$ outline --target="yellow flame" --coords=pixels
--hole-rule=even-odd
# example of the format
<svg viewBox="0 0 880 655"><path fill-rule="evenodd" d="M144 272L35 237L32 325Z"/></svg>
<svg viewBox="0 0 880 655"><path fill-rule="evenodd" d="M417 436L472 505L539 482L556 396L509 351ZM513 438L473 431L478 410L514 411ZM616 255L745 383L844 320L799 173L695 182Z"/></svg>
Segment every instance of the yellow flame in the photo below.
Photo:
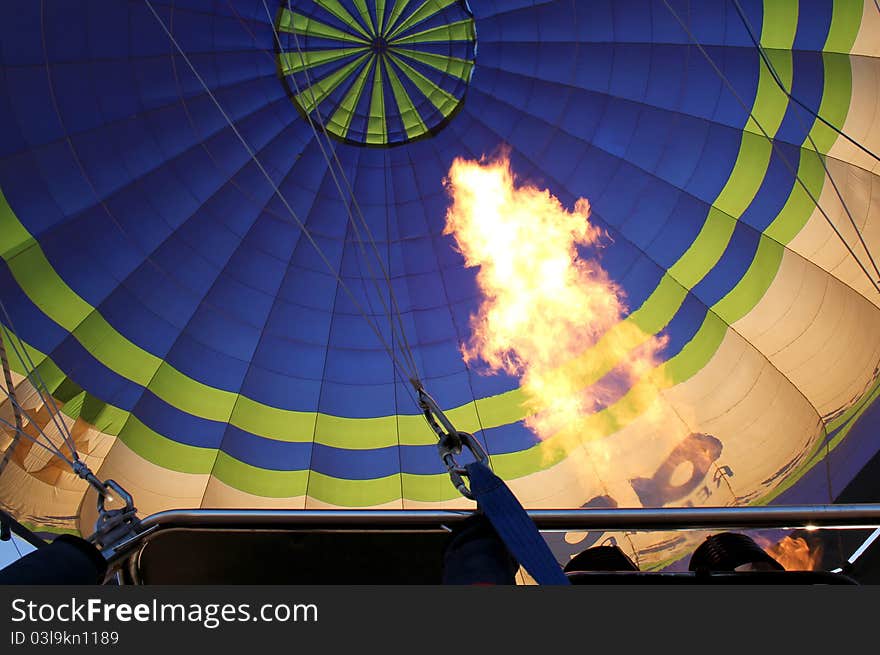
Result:
<svg viewBox="0 0 880 655"><path fill-rule="evenodd" d="M808 571L817 570L822 554L821 544L811 547L807 540L801 537L787 536L773 546L765 546L766 552L788 571Z"/></svg>
<svg viewBox="0 0 880 655"><path fill-rule="evenodd" d="M628 312L623 291L599 264L596 253L607 235L590 221L591 209L588 199L579 198L571 211L548 191L517 182L506 157L491 160L474 161L458 158L452 163L446 183L453 201L447 213L444 234L452 234L467 266L479 268L476 279L483 298L478 311L471 318L471 338L461 348L466 362L483 361L492 373L501 371L520 378L526 397L526 425L543 440L553 436L565 447L565 434L579 442L608 427L595 420L597 409L615 401L619 407L613 422L623 425L639 415L658 410L659 354L666 340L645 333L632 322L623 320Z"/></svg>

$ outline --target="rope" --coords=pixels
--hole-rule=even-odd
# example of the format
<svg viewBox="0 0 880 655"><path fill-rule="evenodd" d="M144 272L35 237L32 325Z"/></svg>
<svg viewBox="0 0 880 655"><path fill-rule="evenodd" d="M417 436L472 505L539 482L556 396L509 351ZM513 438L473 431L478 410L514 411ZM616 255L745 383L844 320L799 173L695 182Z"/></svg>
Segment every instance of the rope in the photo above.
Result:
<svg viewBox="0 0 880 655"><path fill-rule="evenodd" d="M21 424L13 424L0 417L0 424L14 431L13 442L4 454L0 469L1 473L7 466L17 439L22 436L67 464L76 475L85 480L101 492L104 486L94 475L87 465L80 458L73 439L64 421L51 393L29 355L24 343L14 330L14 325L12 331L0 322L0 327L7 336L13 349L26 371L28 378L34 386L60 436L70 452L69 458L46 433L37 420L28 413L18 400L12 387L3 391L14 407L18 409L28 420L45 440L45 443L27 433ZM1 298L0 309L11 326L12 320ZM20 343L21 351L16 345L12 335ZM32 375L39 380L35 384ZM42 392L41 386L45 388L46 394Z"/></svg>
<svg viewBox="0 0 880 655"><path fill-rule="evenodd" d="M46 450L51 454L57 457L66 463L73 470L75 466L74 461L69 458L59 449L54 444L38 424L35 420L32 423L43 437L44 437L49 445L44 443L23 430L18 430L15 425L0 417L0 424L7 427L12 430L16 430L18 434L26 438L36 445L41 447Z"/></svg>
<svg viewBox="0 0 880 655"><path fill-rule="evenodd" d="M15 329L10 315L4 303L0 299L0 310L3 314L9 327L0 323L0 327L8 339L13 351L22 365L26 375L49 413L50 418L73 457L77 457L75 443L65 423L60 417L60 411L48 387L30 356L23 342ZM10 388L7 394L15 405L27 415L26 411L17 401L13 394L14 390ZM19 342L18 347L15 341Z"/></svg>
<svg viewBox="0 0 880 655"><path fill-rule="evenodd" d="M15 389L12 378L6 349L5 345L5 341L0 334L0 365L2 365L6 390L11 399L15 399ZM21 430L23 426L22 418L17 403L13 401L13 410L14 418L17 430Z"/></svg>
<svg viewBox="0 0 880 655"><path fill-rule="evenodd" d="M863 271L873 287L880 293L879 281L874 279L826 213L810 190L806 186L791 164L768 133L756 118L752 110L748 107L725 74L721 70L686 24L672 7L667 0L663 0L663 3L692 41L731 93L758 127L761 132L771 145L772 149L777 153L784 164L810 198L816 208L821 214L859 267ZM811 145L822 163L827 175L831 178L830 173L827 168L811 137L808 133ZM829 498L831 495L830 470L830 459L826 455L825 460L826 474L829 478L828 483ZM767 59L761 56L776 80L775 71ZM777 83L787 95L791 97L781 84L781 80L777 79ZM862 240L862 244L870 259L870 253ZM846 209L844 202L838 191L838 196ZM856 231L861 241L861 236L856 226Z"/></svg>

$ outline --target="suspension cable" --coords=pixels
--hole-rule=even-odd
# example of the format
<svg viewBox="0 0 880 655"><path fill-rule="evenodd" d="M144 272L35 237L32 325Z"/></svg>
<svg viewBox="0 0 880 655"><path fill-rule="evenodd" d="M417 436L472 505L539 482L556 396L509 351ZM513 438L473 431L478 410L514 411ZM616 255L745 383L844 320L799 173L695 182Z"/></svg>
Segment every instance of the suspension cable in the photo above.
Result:
<svg viewBox="0 0 880 655"><path fill-rule="evenodd" d="M0 309L7 324L0 323L0 329L6 336L13 351L22 366L27 378L31 383L48 412L51 420L60 434L62 439L75 458L77 453L75 443L63 419L51 391L31 358L25 345L14 326L11 316L4 303L0 298ZM24 409L19 403L19 408Z"/></svg>
<svg viewBox="0 0 880 655"><path fill-rule="evenodd" d="M364 250L358 226L347 200L351 198L370 240L379 265L382 270L395 311L399 327L402 352L407 362L401 363L392 347L388 345L377 326L366 313L337 271L333 267L279 188L265 169L254 151L240 133L229 116L161 17L157 13L150 0L143 0L151 13L192 72L260 171L270 184L290 215L315 249L325 265L376 335L392 362L414 404L422 410L421 414L429 428L433 428L430 412L425 411L425 399L427 395L420 379L414 357L407 341L398 304L394 295L390 278L382 262L377 247L336 152L328 142L349 192L348 196L343 192L322 142L311 119L307 116L308 123L315 137L347 212L350 223L353 227L364 259L371 271L370 275L377 286L378 282ZM460 452L467 434L456 432L450 435L450 440L441 439L437 447L441 449L441 459L444 447L454 453ZM264 6L276 40L281 49L280 36L275 28L273 19L264 0ZM395 334L393 316L379 292L380 301L388 314L393 339ZM294 30L294 37L300 58L305 60ZM480 443L470 437L478 448ZM418 394L418 400L413 394L413 390ZM327 134L322 121L322 130ZM411 366L411 370L407 371L407 364ZM319 110L316 115L321 119Z"/></svg>
<svg viewBox="0 0 880 655"><path fill-rule="evenodd" d="M2 366L7 393L14 399L15 397L15 391L5 344L5 340L0 332L0 364ZM22 417L19 409L17 403L13 402L13 411L16 429L21 430L23 426ZM0 466L1 471L3 466Z"/></svg>
<svg viewBox="0 0 880 655"><path fill-rule="evenodd" d="M400 310L390 277L385 267L374 238L343 166L329 136L319 107L315 107L315 112L321 130L316 130L312 116L305 114L306 120L315 138L349 218L362 259L366 264L392 331L392 336L396 336L400 344L400 351L416 374L411 377L410 382L418 383L418 367L409 344L406 331L403 325ZM364 230L368 235L371 247L384 277L394 312L385 304L383 295L378 285L378 276L374 273L360 235L360 230L349 205L349 200L354 207ZM264 3L264 9L279 50L283 48L280 37L268 6ZM257 38L232 5L231 0L227 0L227 4L241 26L253 39ZM339 170L339 174L346 186L348 193L343 192L335 170L326 152L329 149ZM260 50L276 65L276 53L267 50ZM298 54L304 60L298 37L294 31L293 35ZM292 76L292 82L298 96L302 93L296 78ZM311 81L308 71L304 69L307 85L311 87ZM367 304L373 312L372 303L367 295ZM326 138L328 149L323 146ZM287 9L292 12L289 1Z"/></svg>
<svg viewBox="0 0 880 655"><path fill-rule="evenodd" d="M756 118L751 110L736 90L728 78L718 66L676 11L671 6L667 0L663 0L664 4L728 89L754 122L773 149L818 210L856 263L868 279L873 288L880 294L880 280L875 280L848 243L832 220L821 206L818 200L802 180L792 165L773 139Z"/></svg>
<svg viewBox="0 0 880 655"><path fill-rule="evenodd" d="M877 154L826 119L818 112L796 97L786 88L777 72L766 56L766 50L757 38L738 0L733 0L737 11L749 34L750 38L767 64L775 82L788 98L800 106L825 125L841 136L868 155L880 163L880 158ZM874 0L876 5L880 0Z"/></svg>
<svg viewBox="0 0 880 655"><path fill-rule="evenodd" d="M397 319L404 356L408 358L415 373L409 378L418 398L412 398L419 408L426 423L438 437L439 454L450 475L454 486L467 498L471 497L461 479L462 468L456 472L452 464L455 455L460 453L464 447L469 448L476 458L491 467L489 458L477 440L470 434L456 430L452 424L428 393L417 373L418 369L403 326L401 313L389 274L378 251L376 243L327 131L319 106L315 105L315 113L319 124L348 191L348 195L344 194L335 176L333 178L342 201L348 210L348 214L361 250L362 256L373 276L373 270L362 244L354 215L346 204L346 199L350 197L368 238L386 283L394 311L393 315L382 300L383 307L388 314L389 323L394 331L393 319ZM308 89L313 87L303 51L294 25L292 32L294 42L299 59L303 64L303 71ZM303 112L319 146L332 175L332 165L326 154L321 136L316 129L309 113ZM283 48L280 37L265 0L262 1L279 50ZM295 75L290 75L297 95L303 94ZM286 0L288 11L293 12L290 0ZM435 419L440 417L445 430L440 427ZM373 277L374 283L378 286L378 281Z"/></svg>
<svg viewBox="0 0 880 655"><path fill-rule="evenodd" d="M134 544L141 531L139 519L130 494L113 480L101 481L73 449L69 458L46 433L40 423L21 406L13 394L3 389L13 405L17 405L45 442L27 432L23 426L18 426L0 417L0 426L5 426L14 432L14 440L4 455L0 469L0 474L8 463L13 451L17 438L23 437L66 464L74 474L83 480L97 492L97 502L98 516L94 532L88 539L100 546L106 558L114 556L118 551ZM106 507L106 501L120 500L125 504L121 507L113 509Z"/></svg>
<svg viewBox="0 0 880 655"><path fill-rule="evenodd" d="M771 59L755 34L752 26L745 14L739 0L733 0L736 9L759 55L765 64L779 87L787 96L791 100L795 102L817 118L879 161L880 159L869 150L836 128L798 99L786 88ZM812 150L816 155L831 183L833 188L845 211L862 247L866 254L873 268L877 280L880 281L880 270L864 238L862 233L838 187L836 182L828 167L825 157L820 153L811 133L807 128L799 114L795 112L796 119L805 131Z"/></svg>
<svg viewBox="0 0 880 655"><path fill-rule="evenodd" d="M7 337L15 353L23 366L28 378L32 383L58 432L70 452L69 456L50 438L38 421L28 413L18 400L13 389L3 390L13 406L20 410L22 414L44 439L45 443L24 430L24 426L20 427L0 418L0 423L12 430L16 435L24 437L66 463L77 476L84 480L99 493L99 506L102 518L106 513L103 509L103 500L107 494L108 484L118 488L114 481L101 482L80 457L74 442L49 389L27 351L27 347L15 329L4 302L0 298L0 310L11 327L0 323L0 328ZM8 462L11 450L6 451L3 461L3 468ZM18 340L20 347L16 345L13 337ZM37 383L32 379L32 375L37 378ZM45 387L45 396L41 387Z"/></svg>
<svg viewBox="0 0 880 655"><path fill-rule="evenodd" d="M60 433L65 445L71 450L69 457L49 436L36 418L32 416L21 404L17 398L14 389L4 389L4 393L19 417L26 417L28 421L45 440L44 442L25 431L23 423L20 419L14 424L0 417L0 424L12 430L14 435L14 440L5 454L0 472L5 467L14 447L14 442L19 437L23 437L47 451L64 462L76 473L85 479L91 472L87 470L87 466L82 462L75 448L72 448L62 432ZM47 412L52 416L49 406L44 402ZM0 324L4 331L8 334L8 329Z"/></svg>
<svg viewBox="0 0 880 655"><path fill-rule="evenodd" d="M31 421L39 433L46 439L45 443L29 434L24 429L20 429L14 424L0 417L0 425L4 426L30 441L35 445L40 447L59 459L72 468L75 462L70 458L53 443L36 421Z"/></svg>
<svg viewBox="0 0 880 655"><path fill-rule="evenodd" d="M332 146L320 109L317 106L315 110L321 130L316 129L311 115L305 113L305 118L315 139L346 212L353 230L361 259L369 269L369 274L392 333L392 338L397 337L401 353L413 371L410 382L418 382L418 366L412 353L402 321L401 314L389 275L385 267L374 238L343 166L336 151ZM371 246L386 283L387 288L394 312L388 307L364 246L359 227L349 203L354 206L360 218L361 225L369 237ZM280 37L268 6L263 2L265 12L279 50L283 48ZM226 0L230 9L242 27L252 38L256 38L253 32L236 11L230 0ZM265 50L259 50L276 64L276 53ZM296 78L291 77L297 96L302 93ZM295 33L294 38L299 56L305 60ZM339 170L338 175L327 153L328 148ZM375 313L368 292L366 298L370 312ZM343 191L339 181L341 177L349 193ZM312 83L305 69L306 83L310 87ZM322 137L328 141L326 149ZM366 293L366 283L362 277L365 288ZM395 321L398 327L395 332ZM292 11L288 2L288 10Z"/></svg>
<svg viewBox="0 0 880 655"><path fill-rule="evenodd" d="M389 274L378 251L378 247L342 164L329 136L320 108L316 104L315 111L318 124L322 130L317 130L309 113L304 112L308 124L314 135L352 225L361 255L367 266L392 330L396 320L401 353L410 365L414 380L418 379L418 368L403 325L400 310ZM387 287L392 308L386 305L360 235L358 221L366 234ZM303 71L306 81L307 91L313 87L306 63L307 62L294 26L292 34L296 50L303 65ZM279 50L283 48L280 36L266 1L262 0L265 12ZM328 148L331 154L346 188L344 192L327 153ZM300 87L295 75L290 75L296 94L301 96L303 91ZM289 0L286 8L293 13ZM354 208L354 214L348 202L349 198ZM326 138L327 148L323 145Z"/></svg>
<svg viewBox="0 0 880 655"><path fill-rule="evenodd" d="M332 265L302 221L293 209L254 151L241 134L214 94L208 86L176 39L156 11L150 0L143 0L164 32L212 101L259 170L269 183L303 234L314 248L324 264L368 324L390 357L398 373L404 381L412 380L414 375L406 370L406 366L399 360L394 351L388 344L377 326L367 314L351 290Z"/></svg>

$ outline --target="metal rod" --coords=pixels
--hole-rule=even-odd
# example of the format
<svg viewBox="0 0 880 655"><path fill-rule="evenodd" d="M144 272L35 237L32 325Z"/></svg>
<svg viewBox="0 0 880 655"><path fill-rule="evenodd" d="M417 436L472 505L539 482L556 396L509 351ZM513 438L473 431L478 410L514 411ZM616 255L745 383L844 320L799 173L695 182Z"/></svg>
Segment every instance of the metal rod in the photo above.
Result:
<svg viewBox="0 0 880 655"><path fill-rule="evenodd" d="M533 510L527 512L540 530L596 530L740 529L755 528L863 528L880 527L880 504L847 504L843 505L813 505L754 507L645 508L621 509ZM144 519L141 523L146 529L154 525L160 529L173 527L207 529L270 527L280 529L312 529L316 528L346 530L443 529L462 521L474 512L467 510L309 510L190 509L160 512Z"/></svg>
<svg viewBox="0 0 880 655"><path fill-rule="evenodd" d="M8 513L0 508L0 522L9 526L12 533L33 546L37 548L41 548L47 545L47 542L40 538L30 530L20 523Z"/></svg>

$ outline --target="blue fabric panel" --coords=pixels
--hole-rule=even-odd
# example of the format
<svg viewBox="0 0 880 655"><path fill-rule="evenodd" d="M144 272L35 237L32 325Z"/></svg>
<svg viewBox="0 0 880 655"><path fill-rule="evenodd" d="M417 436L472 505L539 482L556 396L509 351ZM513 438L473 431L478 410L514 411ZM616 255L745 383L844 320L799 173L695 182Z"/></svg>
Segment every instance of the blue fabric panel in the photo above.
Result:
<svg viewBox="0 0 880 655"><path fill-rule="evenodd" d="M223 436L223 451L238 460L263 469L279 471L299 471L308 469L318 447L309 442L303 443L284 442L263 438L250 434L230 425Z"/></svg>

